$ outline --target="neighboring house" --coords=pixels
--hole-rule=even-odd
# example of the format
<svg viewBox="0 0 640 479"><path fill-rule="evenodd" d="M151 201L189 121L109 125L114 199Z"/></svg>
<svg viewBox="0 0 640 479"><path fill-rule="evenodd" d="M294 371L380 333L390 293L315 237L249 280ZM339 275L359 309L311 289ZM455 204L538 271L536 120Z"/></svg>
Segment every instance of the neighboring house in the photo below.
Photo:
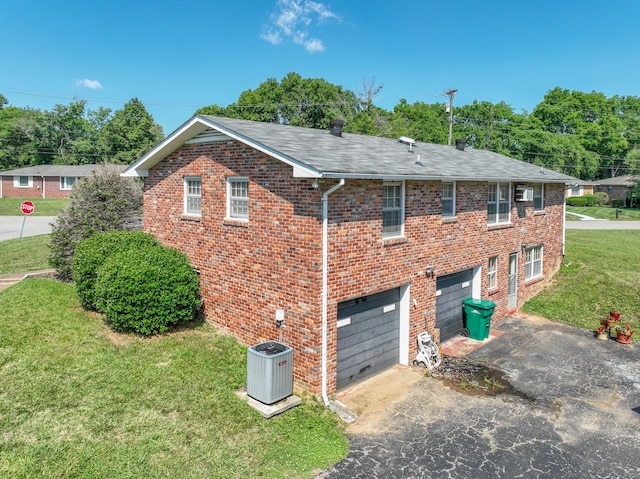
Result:
<svg viewBox="0 0 640 479"><path fill-rule="evenodd" d="M612 200L617 199L621 200L623 205L628 204L628 195L629 191L635 184L638 178L626 175L625 176L621 176L595 181L595 192L604 192L608 193L610 205Z"/></svg>
<svg viewBox="0 0 640 479"><path fill-rule="evenodd" d="M564 188L577 179L492 152L400 140L343 133L338 123L329 131L199 115L192 118L124 172L123 176L144 176L144 227L163 242L186 253L200 274L206 318L249 345L280 338L294 349L294 374L298 385L326 395L398 363L409 364L416 355L416 337L422 331L440 328L442 340L458 335L463 328L462 300L469 297L488 298L497 304L493 318L497 320L518 309L558 270L564 254ZM283 329L276 328L276 318L284 315Z"/></svg>
<svg viewBox="0 0 640 479"><path fill-rule="evenodd" d="M566 194L567 197L580 196L586 196L594 194L594 183L585 181L577 181L572 183L568 189L567 187Z"/></svg>
<svg viewBox="0 0 640 479"><path fill-rule="evenodd" d="M90 164L88 165L41 165L0 172L0 197L37 198L62 198L70 196L73 184L82 177L88 176L101 165Z"/></svg>

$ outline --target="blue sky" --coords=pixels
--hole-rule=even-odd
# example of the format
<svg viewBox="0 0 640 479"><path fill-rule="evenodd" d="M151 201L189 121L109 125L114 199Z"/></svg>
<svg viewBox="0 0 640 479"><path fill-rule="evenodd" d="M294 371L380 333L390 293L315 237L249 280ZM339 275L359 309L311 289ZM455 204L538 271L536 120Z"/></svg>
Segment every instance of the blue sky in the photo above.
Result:
<svg viewBox="0 0 640 479"><path fill-rule="evenodd" d="M237 100L242 91L255 88L267 78L280 79L292 71L308 78L323 78L354 92L372 80L384 87L374 103L390 111L403 97L409 102L445 102L442 92L452 87L458 90L453 106L484 100L495 103L505 101L517 111L531 111L550 89L558 86L572 90L602 92L607 95L640 95L640 0L583 0L579 2L558 0L448 0L365 1L247 0L191 2L183 0L117 0L105 2L0 0L0 90L14 106L48 109L80 97L88 101L88 108L107 107L118 110L130 99L137 96L167 135L182 124L201 106L216 104L224 106Z"/></svg>

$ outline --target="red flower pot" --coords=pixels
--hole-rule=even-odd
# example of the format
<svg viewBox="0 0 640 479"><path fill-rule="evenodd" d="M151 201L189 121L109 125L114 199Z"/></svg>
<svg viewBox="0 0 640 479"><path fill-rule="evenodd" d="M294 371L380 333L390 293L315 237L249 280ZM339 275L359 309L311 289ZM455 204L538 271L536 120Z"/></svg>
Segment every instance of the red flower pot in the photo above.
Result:
<svg viewBox="0 0 640 479"><path fill-rule="evenodd" d="M626 344L630 344L631 342L631 337L634 333L628 334L626 334L619 332L617 334L617 340L619 343Z"/></svg>

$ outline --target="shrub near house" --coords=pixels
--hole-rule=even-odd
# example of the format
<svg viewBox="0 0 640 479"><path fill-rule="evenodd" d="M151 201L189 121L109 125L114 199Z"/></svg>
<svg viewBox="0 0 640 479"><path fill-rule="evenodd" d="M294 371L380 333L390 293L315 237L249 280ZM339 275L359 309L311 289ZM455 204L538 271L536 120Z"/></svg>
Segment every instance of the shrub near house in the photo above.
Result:
<svg viewBox="0 0 640 479"><path fill-rule="evenodd" d="M148 335L165 332L177 325L194 319L199 303L199 277L185 255L172 248L162 246L152 235L140 232L112 231L92 236L78 245L74 259L74 277L79 298L84 307L104 313L108 324L117 331Z"/></svg>

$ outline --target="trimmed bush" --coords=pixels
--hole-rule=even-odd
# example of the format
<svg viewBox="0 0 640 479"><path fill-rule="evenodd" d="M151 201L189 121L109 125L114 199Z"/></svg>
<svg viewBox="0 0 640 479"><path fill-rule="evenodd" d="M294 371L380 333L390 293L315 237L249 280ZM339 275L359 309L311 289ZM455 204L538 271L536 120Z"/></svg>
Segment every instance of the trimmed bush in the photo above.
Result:
<svg viewBox="0 0 640 479"><path fill-rule="evenodd" d="M568 206L572 206L581 207L587 206L587 197L583 196L573 196L567 198L566 203Z"/></svg>
<svg viewBox="0 0 640 479"><path fill-rule="evenodd" d="M622 200L618 198L612 200L612 206L615 208L621 208L623 205L623 200Z"/></svg>
<svg viewBox="0 0 640 479"><path fill-rule="evenodd" d="M599 206L604 206L608 204L609 202L609 195L605 192L597 192L593 195L597 198L597 202Z"/></svg>
<svg viewBox="0 0 640 479"><path fill-rule="evenodd" d="M83 307L87 309L96 309L94 286L98 271L107 258L113 254L125 251L131 248L141 248L145 246L160 246L159 241L152 235L147 233L118 230L113 230L96 234L80 242L76 247L73 259L73 279L75 283L77 294Z"/></svg>
<svg viewBox="0 0 640 479"><path fill-rule="evenodd" d="M162 246L152 246L146 245L140 248L131 249L109 256L98 271L95 286L96 307L106 315L107 322L112 329L123 332L134 332L139 334L148 335L165 332L177 325L194 319L199 306L199 276L184 254L174 249Z"/></svg>

